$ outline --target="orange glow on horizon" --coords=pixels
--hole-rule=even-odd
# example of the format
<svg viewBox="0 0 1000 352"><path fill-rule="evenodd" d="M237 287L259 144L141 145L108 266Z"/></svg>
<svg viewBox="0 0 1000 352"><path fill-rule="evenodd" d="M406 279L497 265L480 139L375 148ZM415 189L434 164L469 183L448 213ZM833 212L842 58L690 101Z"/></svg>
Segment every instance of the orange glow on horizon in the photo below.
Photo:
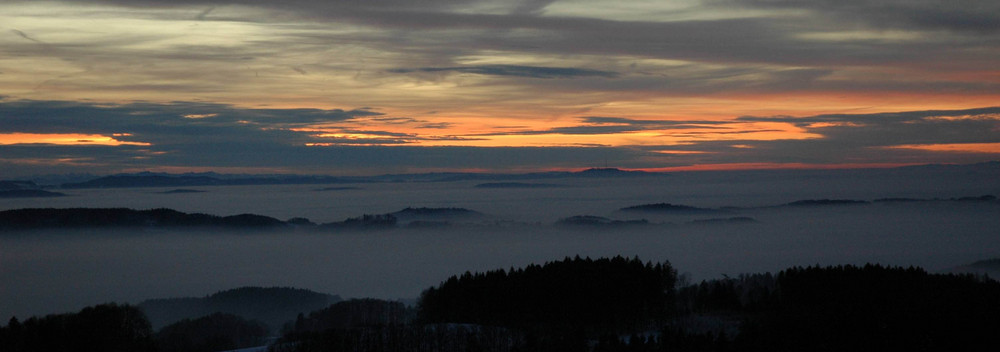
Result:
<svg viewBox="0 0 1000 352"><path fill-rule="evenodd" d="M654 153L660 154L677 155L700 154L709 154L714 152L698 151L693 151L671 150L658 150L656 151L651 151Z"/></svg>
<svg viewBox="0 0 1000 352"><path fill-rule="evenodd" d="M619 123L561 125L538 127L520 126L506 130L484 132L476 128L470 129L465 126L450 126L446 128L430 130L434 134L427 134L428 130L394 125L377 126L387 134L374 134L357 130L368 126L294 128L293 131L313 132L312 136L319 139L328 138L335 140L328 142L320 140L304 144L310 146L365 145L398 146L402 145L431 147L439 146L490 147L599 147L687 145L696 142L730 140L754 140L758 141L820 139L822 135L809 132L805 129L786 122L732 122L717 124L688 124L677 128L667 125L657 128L615 131L614 127L628 125ZM596 133L579 133L592 128ZM612 128L601 134L600 128Z"/></svg>
<svg viewBox="0 0 1000 352"><path fill-rule="evenodd" d="M940 152L953 152L976 153L981 153L1000 154L1000 143L958 143L954 144L921 144L901 145L886 147L888 149L910 149Z"/></svg>
<svg viewBox="0 0 1000 352"><path fill-rule="evenodd" d="M101 135L85 134L46 134L24 133L0 133L0 145L35 144L68 145L92 145L115 146L125 145L144 146L150 146L150 143L121 141L111 137ZM115 136L128 136L129 134L115 134Z"/></svg>

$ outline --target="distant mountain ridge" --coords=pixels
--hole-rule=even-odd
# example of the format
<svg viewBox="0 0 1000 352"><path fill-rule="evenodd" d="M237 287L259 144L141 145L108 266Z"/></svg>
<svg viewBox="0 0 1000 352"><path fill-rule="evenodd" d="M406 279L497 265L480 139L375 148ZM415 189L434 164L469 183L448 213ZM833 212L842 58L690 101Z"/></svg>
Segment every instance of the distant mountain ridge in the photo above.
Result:
<svg viewBox="0 0 1000 352"><path fill-rule="evenodd" d="M47 191L33 181L11 180L0 180L0 198L26 198L49 197L57 197L66 196L66 194L55 192Z"/></svg>
<svg viewBox="0 0 1000 352"><path fill-rule="evenodd" d="M16 190L35 189L41 188L36 183L32 181L12 180L0 180L0 191Z"/></svg>
<svg viewBox="0 0 1000 352"><path fill-rule="evenodd" d="M66 174L40 175L27 178L45 188L55 186L66 188L162 187L171 186L158 184L155 177L161 177L160 180L180 186L293 184L375 183L386 182L440 182L463 181L510 181L548 179L572 177L598 178L607 177L652 177L672 175L674 172L632 170L606 168L591 168L578 171L561 171L514 173L492 173L446 172L402 174L389 174L361 176L306 175L296 174L226 174L213 172L181 173L149 172L127 173L99 176L88 174ZM880 174L890 173L935 172L960 170L967 173L990 175L1000 172L1000 160L980 163L966 164L928 164L888 168L824 170L828 172L843 172L854 173L860 170L872 170ZM707 172L711 173L726 172L811 172L819 169L765 169L752 171L744 170L689 171L683 172ZM130 181L128 178L139 179Z"/></svg>
<svg viewBox="0 0 1000 352"><path fill-rule="evenodd" d="M58 197L67 196L64 193L47 191L39 189L19 189L17 190L6 190L0 191L0 198L28 198L51 197Z"/></svg>
<svg viewBox="0 0 1000 352"><path fill-rule="evenodd" d="M66 189L97 188L159 187L211 186L236 185L298 184L316 184L350 182L349 179L329 176L307 176L291 175L279 177L224 178L209 176L144 174L146 175L115 175L101 177L83 182L63 184L59 187Z"/></svg>
<svg viewBox="0 0 1000 352"><path fill-rule="evenodd" d="M302 184L378 183L393 182L446 182L472 180L487 180L492 181L545 179L575 177L596 178L607 177L631 177L665 175L665 173L623 170L614 168L592 168L576 172L562 171L515 174L483 173L436 173L414 174L392 174L373 176L334 176L312 175L231 175L212 173L182 174L157 173L147 172L131 174L121 174L98 177L84 182L63 183L60 187L66 189L102 188L155 187L222 186L241 185Z"/></svg>

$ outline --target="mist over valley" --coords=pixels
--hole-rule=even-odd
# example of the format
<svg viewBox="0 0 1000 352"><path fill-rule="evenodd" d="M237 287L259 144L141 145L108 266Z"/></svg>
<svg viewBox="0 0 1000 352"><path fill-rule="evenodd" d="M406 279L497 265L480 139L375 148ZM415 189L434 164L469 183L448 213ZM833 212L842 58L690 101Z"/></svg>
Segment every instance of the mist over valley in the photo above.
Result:
<svg viewBox="0 0 1000 352"><path fill-rule="evenodd" d="M481 180L389 182L337 185L356 188L319 192L314 184L283 185L199 186L199 192L170 192L173 188L99 188L63 190L67 197L0 199L0 209L52 208L57 209L83 208L170 209L188 214L205 214L221 218L250 213L282 223L272 228L137 226L20 229L0 232L0 275L4 286L0 316L28 316L70 311L101 302L140 302L146 299L195 296L243 286L289 286L349 297L412 299L425 289L458 272L514 267L576 255L596 257L622 255L669 262L693 281L752 272L774 272L791 266L879 263L889 265L915 265L937 272L1000 256L1000 204L991 195L1000 194L1000 168L990 163L959 166L934 166L900 169L696 172L620 177L568 177L544 181L561 184L558 188L480 188ZM366 216L394 216L394 224L377 228L333 226Z"/></svg>

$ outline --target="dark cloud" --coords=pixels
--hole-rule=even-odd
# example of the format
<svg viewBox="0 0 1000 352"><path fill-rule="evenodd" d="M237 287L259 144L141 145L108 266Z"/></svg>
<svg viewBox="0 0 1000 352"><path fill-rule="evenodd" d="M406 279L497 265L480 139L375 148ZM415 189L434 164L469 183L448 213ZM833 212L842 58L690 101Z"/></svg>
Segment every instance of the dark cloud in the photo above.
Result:
<svg viewBox="0 0 1000 352"><path fill-rule="evenodd" d="M374 117L369 119L378 122L385 124L408 124L426 122L424 121L407 117Z"/></svg>
<svg viewBox="0 0 1000 352"><path fill-rule="evenodd" d="M405 68L390 69L389 72L396 73L407 73L422 72L426 73L449 72L479 74L485 75L508 76L535 78L553 78L598 77L612 78L619 76L615 72L575 68L510 65L481 65L476 66L437 67Z"/></svg>
<svg viewBox="0 0 1000 352"><path fill-rule="evenodd" d="M511 12L512 14L527 15L536 15L542 13L545 7L558 0L522 0Z"/></svg>
<svg viewBox="0 0 1000 352"><path fill-rule="evenodd" d="M943 29L959 31L994 32L1000 30L1000 2L989 0L955 0L949 1L927 0L811 0L807 1L797 0L712 0L708 2L719 5L740 6L755 8L808 10L827 17L833 16L835 20L854 22L860 20L874 27L881 28L904 28L936 30Z"/></svg>
<svg viewBox="0 0 1000 352"><path fill-rule="evenodd" d="M337 109L251 109L239 108L224 104L189 102L157 103L97 104L60 101L1 101L0 106L0 116L3 116L6 131L32 133L114 133L126 131L155 131L174 128L206 129L214 127L225 128L245 126L262 127L280 127L344 121L360 117L377 116L382 114L364 109L347 110Z"/></svg>
<svg viewBox="0 0 1000 352"><path fill-rule="evenodd" d="M589 117L582 117L581 121L585 123L600 124L620 124L636 126L648 126L654 128L658 128L669 127L673 128L695 126L698 128L710 128L710 125L718 125L727 124L731 123L727 121L709 120L642 120L618 117L604 117L593 116Z"/></svg>
<svg viewBox="0 0 1000 352"><path fill-rule="evenodd" d="M736 121L753 122L776 122L793 124L822 137L818 139L790 140L737 140L696 142L680 147L670 147L670 150L700 151L706 154L671 155L671 158L687 160L692 163L740 163L753 162L821 164L826 163L860 163L883 162L887 163L978 162L989 160L990 154L971 152L938 152L926 150L892 148L902 145L964 144L969 143L1000 143L1000 106L962 110L939 110L862 114L832 114L801 117L782 116L766 117L740 117Z"/></svg>
<svg viewBox="0 0 1000 352"><path fill-rule="evenodd" d="M935 63L964 49L988 45L989 38L924 35L920 42L870 40L818 41L800 37L802 33L858 30L857 26L834 22L820 17L769 16L661 22L647 21L623 21L576 17L557 17L417 11L365 11L359 12L335 12L322 14L329 17L317 19L343 21L385 30L385 37L373 42L387 50L407 50L415 47L415 53L426 57L431 51L445 59L477 50L504 50L559 54L626 55L639 57L680 59L728 63L772 63L821 66L829 65L907 62ZM962 57L979 56L985 59L991 54L965 51ZM458 33L469 31L467 35L442 35L443 31ZM927 51L929 44L940 51Z"/></svg>
<svg viewBox="0 0 1000 352"><path fill-rule="evenodd" d="M887 78L869 80L828 78L860 66L915 67L921 72L993 70L998 53L996 31L958 30L947 34L932 28L969 26L989 29L996 25L997 5L986 1L861 1L711 0L690 10L704 13L732 7L770 10L794 10L715 19L659 21L647 20L618 20L565 16L540 16L550 1L530 1L503 3L480 1L279 1L196 1L117 0L97 2L144 9L151 7L190 8L192 16L214 7L206 21L226 13L225 21L244 21L267 26L271 35L251 39L244 46L174 45L171 50L146 51L130 49L155 38L128 36L89 46L61 45L43 49L26 41L4 49L13 55L53 56L98 67L111 56L137 65L153 60L201 60L219 63L245 62L302 52L301 57L353 54L334 52L344 47L365 48L391 56L406 57L407 64L392 63L373 69L379 73L436 74L461 73L529 79L519 83L554 92L637 92L693 95L724 92L853 91L971 92L991 93L1000 88L996 83L947 78L916 80ZM503 65L459 65L459 57L482 54L485 50L557 57L619 57L685 60L703 68L641 67L635 71L606 63L616 60L585 59L575 67ZM186 77L200 85L169 83L134 86L107 84L108 90L172 92L219 91L234 83L248 83L242 78L221 74L210 78ZM352 66L320 61L290 66L317 76L340 70L357 71L356 79L367 83L379 74L362 75L366 65ZM881 31L898 23L905 30L922 30L916 23L944 22L938 27L927 25L928 32L912 33L903 41ZM203 74L180 69L162 74L174 83L186 75ZM250 6L266 10L260 13L239 12L226 5ZM850 34L857 31L872 31L886 38L868 38ZM820 40L808 36L816 34L840 34L837 40ZM507 9L487 13L472 11L476 6ZM328 30L347 24L357 29L349 31ZM536 78L575 78L570 80Z"/></svg>
<svg viewBox="0 0 1000 352"><path fill-rule="evenodd" d="M565 134L569 135L578 134L614 134L626 132L633 132L642 130L645 128L629 125L614 125L610 126L582 126L560 127L546 130L529 132L517 133L515 134Z"/></svg>
<svg viewBox="0 0 1000 352"><path fill-rule="evenodd" d="M340 122L359 117L380 115L368 110L272 109L243 109L223 104L180 102L166 104L140 103L112 105L51 101L0 101L0 115L4 122L4 132L39 133L70 133L97 134L108 136L118 134L117 140L129 142L151 143L153 150L160 152L172 152L194 147L189 156L221 150L216 145L209 149L206 145L219 144L229 144L242 147L244 152L257 148L265 149L288 145L301 145L318 141L311 133L293 131L289 129L316 123Z"/></svg>
<svg viewBox="0 0 1000 352"><path fill-rule="evenodd" d="M213 7L209 7L198 14L195 18L197 20L205 20L210 13L215 9L214 5Z"/></svg>
<svg viewBox="0 0 1000 352"><path fill-rule="evenodd" d="M441 122L437 123L427 123L419 125L418 128L427 129L445 129L450 127L454 125L453 124L445 122Z"/></svg>
<svg viewBox="0 0 1000 352"><path fill-rule="evenodd" d="M613 134L622 133L656 130L721 129L729 129L724 125L732 123L727 121L683 120L642 120L617 117L583 117L579 119L583 124L575 126L557 127L538 130L524 130L522 125L520 130L480 134L480 136L519 135L534 135L553 134L576 135ZM708 133L718 134L721 132L709 132Z"/></svg>
<svg viewBox="0 0 1000 352"><path fill-rule="evenodd" d="M1000 114L1000 107L987 107L963 110L932 110L866 114L828 114L804 117L782 116L759 117L755 116L742 116L735 119L739 121L770 122L785 122L803 125L826 122L831 123L839 122L873 124L895 124L926 120L930 118L993 116Z"/></svg>
<svg viewBox="0 0 1000 352"><path fill-rule="evenodd" d="M362 130L347 129L343 129L339 132L347 134L356 134L377 136L390 137L405 138L414 140L419 138L417 135L409 133L390 132L386 131Z"/></svg>
<svg viewBox="0 0 1000 352"><path fill-rule="evenodd" d="M478 50L506 50L561 54L633 55L639 57L671 58L718 62L776 63L810 65L910 62L932 63L955 58L955 53L986 60L994 56L995 51L965 50L969 48L995 47L995 38L978 36L942 36L926 33L916 42L850 40L846 41L815 41L798 37L803 33L859 30L857 21L864 20L876 29L905 23L917 28L953 28L964 32L994 32L1000 25L1000 5L990 0L937 1L933 0L838 1L834 0L797 1L787 0L707 0L697 10L710 12L719 8L789 9L809 11L810 15L796 16L783 13L751 17L661 22L651 21L622 21L577 17L547 17L538 15L551 1L509 2L510 10L503 14L456 11L480 4L499 6L496 2L454 0L410 1L394 0L372 1L214 1L112 0L96 2L138 7L200 7L243 5L275 10L320 23L350 23L384 31L365 34L351 33L349 38L332 33L325 40L362 42L391 51L399 51L442 62L461 54ZM512 30L522 30L531 35L518 34ZM316 34L303 34L317 40ZM446 35L444 31L462 35Z"/></svg>

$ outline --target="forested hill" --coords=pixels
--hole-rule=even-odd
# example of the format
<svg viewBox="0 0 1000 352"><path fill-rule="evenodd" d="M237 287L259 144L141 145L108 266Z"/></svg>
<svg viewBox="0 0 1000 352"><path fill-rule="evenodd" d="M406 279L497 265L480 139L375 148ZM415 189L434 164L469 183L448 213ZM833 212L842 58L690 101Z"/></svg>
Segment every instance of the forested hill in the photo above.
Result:
<svg viewBox="0 0 1000 352"><path fill-rule="evenodd" d="M676 273L669 263L645 263L636 258L630 259L620 257L596 259L579 257L507 271L499 270L451 277L438 286L424 291L420 299L420 319L426 322L446 323L466 323L520 327L543 325L557 327L582 326L585 330L616 331L643 325L649 322L665 318L672 311Z"/></svg>
<svg viewBox="0 0 1000 352"><path fill-rule="evenodd" d="M49 197L56 197L67 196L62 193L43 190L41 186L31 181L9 180L0 180L0 198L26 198Z"/></svg>
<svg viewBox="0 0 1000 352"><path fill-rule="evenodd" d="M430 219L444 224L450 221L474 221L487 218L485 214L462 208L407 208L394 213L372 215L368 214L331 223L316 224L304 218L295 218L284 221L263 215L245 214L222 216L198 213L186 213L171 209L162 208L146 210L139 210L124 208L26 208L0 211L0 231L36 230L41 229L106 228L197 228L201 227L238 229L242 230L253 229L293 228L319 230L358 230L389 229Z"/></svg>
<svg viewBox="0 0 1000 352"><path fill-rule="evenodd" d="M303 289L280 287L244 287L220 292L205 297L197 298L192 297L184 298L155 299L142 302L138 306L148 317L155 329L185 319L193 319L219 312L235 315L265 323L275 333L300 313L306 313L320 309L341 301L340 296L325 294Z"/></svg>
<svg viewBox="0 0 1000 352"><path fill-rule="evenodd" d="M31 208L0 211L0 230L11 230L57 228L118 227L218 227L241 228L263 228L287 225L283 221L262 215L244 214L229 216L219 216L196 213L185 213L170 209L135 210L124 208L68 208L64 209L42 208Z"/></svg>

